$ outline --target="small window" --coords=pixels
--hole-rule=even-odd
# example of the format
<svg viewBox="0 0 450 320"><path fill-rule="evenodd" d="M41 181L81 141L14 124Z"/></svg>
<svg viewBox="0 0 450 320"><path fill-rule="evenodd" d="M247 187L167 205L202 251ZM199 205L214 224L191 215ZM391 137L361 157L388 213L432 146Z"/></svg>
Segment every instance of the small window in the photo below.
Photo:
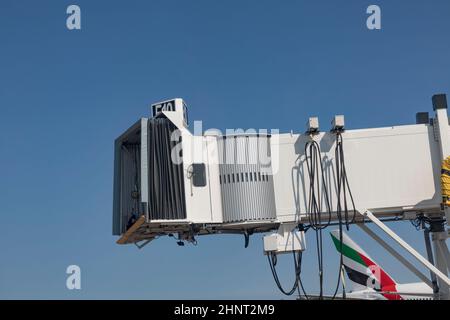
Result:
<svg viewBox="0 0 450 320"><path fill-rule="evenodd" d="M196 187L202 187L206 186L206 173L205 164L203 163L194 163L193 165L192 163L193 173L193 177L192 175L193 181L193 185Z"/></svg>

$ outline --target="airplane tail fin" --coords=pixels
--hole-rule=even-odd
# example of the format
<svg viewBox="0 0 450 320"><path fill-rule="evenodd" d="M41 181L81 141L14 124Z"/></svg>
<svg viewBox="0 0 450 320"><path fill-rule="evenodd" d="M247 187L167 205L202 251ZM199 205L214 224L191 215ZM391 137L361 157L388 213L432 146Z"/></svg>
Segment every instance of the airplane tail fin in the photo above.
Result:
<svg viewBox="0 0 450 320"><path fill-rule="evenodd" d="M342 242L341 242L339 230L331 230L331 236L338 252L342 254L344 267L350 281L356 285L354 286L363 289L370 288L382 292L396 292L396 283L374 260L369 257L367 253L354 242L346 233L342 232ZM382 294L389 299L401 298L391 294L387 295Z"/></svg>

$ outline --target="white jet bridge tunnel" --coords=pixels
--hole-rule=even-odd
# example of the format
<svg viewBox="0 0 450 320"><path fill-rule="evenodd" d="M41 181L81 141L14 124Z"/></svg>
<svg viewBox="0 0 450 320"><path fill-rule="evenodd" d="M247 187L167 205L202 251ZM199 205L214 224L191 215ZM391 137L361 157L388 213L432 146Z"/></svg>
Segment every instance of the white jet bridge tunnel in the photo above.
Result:
<svg viewBox="0 0 450 320"><path fill-rule="evenodd" d="M450 218L450 128L445 94L433 96L434 117L425 112L416 114L416 124L378 128L351 130L345 128L344 116L335 116L330 127L320 128L318 118L310 118L304 133L278 133L263 131L237 131L231 134L212 131L193 134L188 128L187 107L182 99L174 99L151 105L151 118L142 118L115 140L113 227L113 234L120 237L117 244L135 243L139 248L162 235L178 235L179 241L196 242L196 236L229 233L244 234L247 245L250 234L273 232L264 238L264 250L267 255L305 250L304 228L322 229L332 224L345 225L373 222L429 269L433 279L439 283L440 297L448 298L448 271L450 264L446 241L448 234L445 224ZM434 245L426 260L383 224L384 219L428 221Z"/></svg>

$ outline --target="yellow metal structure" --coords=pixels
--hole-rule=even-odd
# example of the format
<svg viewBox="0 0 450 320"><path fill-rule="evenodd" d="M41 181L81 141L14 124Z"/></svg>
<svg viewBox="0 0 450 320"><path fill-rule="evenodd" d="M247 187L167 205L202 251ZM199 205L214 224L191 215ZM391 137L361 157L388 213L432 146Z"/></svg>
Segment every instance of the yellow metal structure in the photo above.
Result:
<svg viewBox="0 0 450 320"><path fill-rule="evenodd" d="M441 179L442 190L443 204L449 206L450 206L450 156L449 156L442 162Z"/></svg>
<svg viewBox="0 0 450 320"><path fill-rule="evenodd" d="M115 242L118 244L124 244L128 243L129 239L133 234L133 233L141 227L145 222L145 220L146 220L144 215L142 215L122 236L122 237Z"/></svg>

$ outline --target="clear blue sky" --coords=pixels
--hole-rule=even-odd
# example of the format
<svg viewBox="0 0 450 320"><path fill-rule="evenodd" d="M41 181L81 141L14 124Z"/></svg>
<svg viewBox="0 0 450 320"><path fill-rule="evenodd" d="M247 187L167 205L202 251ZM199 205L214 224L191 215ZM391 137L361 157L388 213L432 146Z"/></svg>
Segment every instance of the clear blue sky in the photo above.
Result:
<svg viewBox="0 0 450 320"><path fill-rule="evenodd" d="M133 246L117 246L111 233L113 161L113 140L139 117L149 115L149 103L173 97L183 97L189 106L191 120L204 120L204 128L278 128L282 131L303 131L308 116L315 115L327 123L334 114L344 114L349 129L414 123L416 111L432 111L431 96L439 92L450 93L450 2L446 0L424 1L273 1L193 1L43 1L1 0L0 8L0 298L126 298L148 299L181 298L283 298L276 288L262 250L261 235L252 236L249 249L243 249L244 241L239 235L200 237L198 246L177 247L173 239L161 238L140 251ZM354 227L350 233L397 281L415 281L415 277L400 267L396 261ZM327 292L332 292L336 278L338 257L327 234L325 248ZM304 279L308 291L317 292L317 274L313 249L305 252ZM423 236L406 221L391 225L404 238L423 252ZM76 264L82 268L82 291L70 291L65 288L66 266ZM74 2L82 9L82 31L66 30L66 7ZM369 31L366 27L366 7L376 3L382 8L382 31ZM281 278L286 284L292 280L291 256L280 260ZM314 246L312 232L308 237L310 249Z"/></svg>

